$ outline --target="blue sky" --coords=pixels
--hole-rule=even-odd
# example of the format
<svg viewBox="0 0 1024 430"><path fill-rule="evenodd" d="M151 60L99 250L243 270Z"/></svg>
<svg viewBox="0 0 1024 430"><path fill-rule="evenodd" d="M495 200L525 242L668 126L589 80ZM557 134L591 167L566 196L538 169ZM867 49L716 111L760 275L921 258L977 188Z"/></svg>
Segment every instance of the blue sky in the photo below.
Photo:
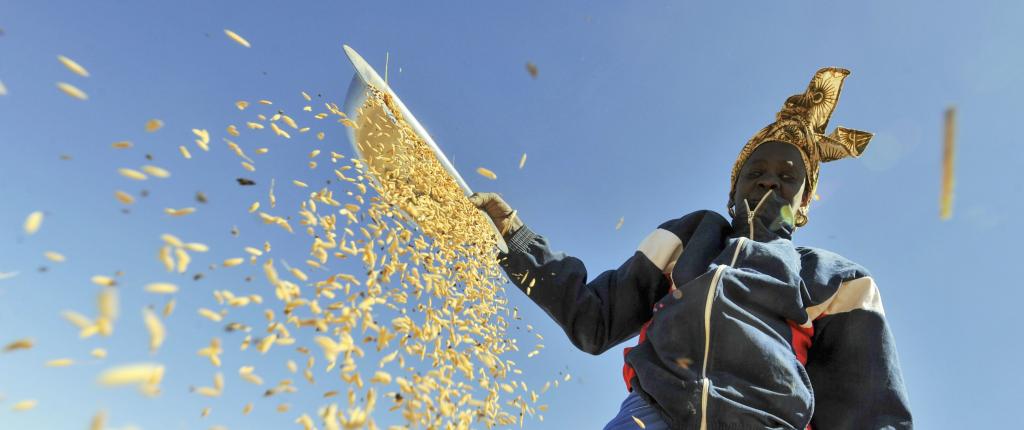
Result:
<svg viewBox="0 0 1024 430"><path fill-rule="evenodd" d="M828 248L867 266L880 285L918 427L932 429L997 426L1009 422L1020 400L1022 342L1016 312L1023 297L1013 268L1024 192L1015 171L1024 161L1015 126L1021 116L1022 6L1007 2L654 2L375 2L37 2L0 0L0 78L9 92L0 98L0 272L21 271L15 278L0 281L0 343L31 335L39 345L31 351L0 355L0 428L83 428L96 408L109 409L112 425L152 428L282 428L298 415L271 412L275 405L236 378L241 356L225 364L229 395L212 402L187 393L187 384L208 384L213 370L194 354L216 330L192 311L212 304L212 288L245 289L238 274L258 267L210 273L204 281L172 279L184 286L167 344L155 357L148 354L138 309L155 301L139 291L145 283L168 278L153 257L164 231L209 244L214 251L195 264L202 266L234 255L257 238L270 237L283 257L301 263L305 241L269 230L243 213L249 202L265 196L267 183L243 190L232 179L246 174L221 141L225 124L242 122L234 100L272 99L276 107L297 113L303 104L299 90L340 104L353 74L340 45L352 45L380 71L390 52L389 81L475 190L500 192L552 245L584 260L593 274L619 265L653 227L690 211L707 208L724 211L731 162L747 138L771 120L786 96L801 92L816 69L836 65L852 70L832 123L877 133L863 158L824 165L810 224L794 237L798 244ZM599 428L614 415L626 394L621 378L621 346L597 358L576 350L547 316L513 288L510 301L546 340L541 359L521 360L531 387L568 371L574 378L550 395L544 422L528 421L526 428ZM114 338L80 341L59 314L62 309L92 310L96 290L88 276L124 269L122 318ZM107 363L153 359L168 363L169 380L160 399L144 399L130 390L100 390L92 380L105 363L89 362L88 351L97 345L111 350ZM292 179L322 180L329 171L311 172L303 166L311 148L352 152L340 129L332 127L325 142L249 142L270 147L274 156L259 163L259 178L277 177L280 190ZM938 220L942 113L951 104L958 108L957 180L954 218ZM117 167L146 165L145 152L174 174L171 180L130 183L115 173ZM191 128L210 128L214 150L189 162L175 149L192 141ZM167 218L162 208L191 205L196 190L211 197L194 217ZM111 195L116 188L136 193L144 188L152 193L124 215ZM287 399L294 411L313 410L322 385ZM41 232L26 238L20 224L35 209L48 213ZM285 375L282 355L255 364L269 381ZM79 61L93 76L75 77L55 60L60 53ZM54 88L57 81L69 82L88 92L90 101L73 100ZM84 362L68 369L43 368L41 362L66 355ZM10 404L25 397L41 400L33 411L12 414ZM244 35L254 47L245 50L222 35L226 27ZM41 253L52 248L69 256L63 266L46 263ZM142 126L150 117L163 119L166 128L148 135ZM284 208L295 207L297 191L278 192ZM130 151L113 151L110 142L128 139L137 145ZM495 171L497 182L471 173L480 165ZM242 418L241 405L252 399L258 412ZM528 60L540 69L536 80L525 72ZM230 350L240 339L219 333ZM209 404L214 412L203 420L198 411ZM529 155L523 171L516 168L523 152ZM243 232L238 239L228 234L232 224Z"/></svg>

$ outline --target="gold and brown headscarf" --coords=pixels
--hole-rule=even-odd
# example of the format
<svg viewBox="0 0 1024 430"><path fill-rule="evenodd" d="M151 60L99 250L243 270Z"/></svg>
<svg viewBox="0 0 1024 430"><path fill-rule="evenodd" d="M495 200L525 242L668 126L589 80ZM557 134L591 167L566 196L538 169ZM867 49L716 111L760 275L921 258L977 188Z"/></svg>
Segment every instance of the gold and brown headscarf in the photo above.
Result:
<svg viewBox="0 0 1024 430"><path fill-rule="evenodd" d="M756 133L742 149L733 167L731 174L730 205L739 172L748 157L764 142L777 141L792 144L800 150L805 168L807 185L801 206L796 216L796 226L806 225L810 201L817 188L820 163L861 155L872 137L872 133L840 127L825 135L825 130L838 101L844 80L850 74L849 70L831 67L818 70L804 93L791 96L785 102L782 110L777 113L776 120Z"/></svg>

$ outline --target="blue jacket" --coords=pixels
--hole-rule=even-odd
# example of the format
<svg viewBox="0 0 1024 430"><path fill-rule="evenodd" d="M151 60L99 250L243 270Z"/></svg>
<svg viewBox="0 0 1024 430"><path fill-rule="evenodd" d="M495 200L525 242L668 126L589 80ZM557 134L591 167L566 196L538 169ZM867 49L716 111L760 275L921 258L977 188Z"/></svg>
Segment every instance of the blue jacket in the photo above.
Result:
<svg viewBox="0 0 1024 430"><path fill-rule="evenodd" d="M617 269L606 271L590 281L583 261L551 249L546 239L524 226L509 238L509 253L498 257L508 277L564 329L574 346L597 355L639 334L639 344L625 350L625 383L659 409L672 429L820 429L911 429L912 422L892 334L887 326L877 286L864 268L838 255L821 249L797 247L791 242L792 225L778 215L779 201L758 215L740 213L732 223L712 211L699 211L664 223L643 241L636 252Z"/></svg>

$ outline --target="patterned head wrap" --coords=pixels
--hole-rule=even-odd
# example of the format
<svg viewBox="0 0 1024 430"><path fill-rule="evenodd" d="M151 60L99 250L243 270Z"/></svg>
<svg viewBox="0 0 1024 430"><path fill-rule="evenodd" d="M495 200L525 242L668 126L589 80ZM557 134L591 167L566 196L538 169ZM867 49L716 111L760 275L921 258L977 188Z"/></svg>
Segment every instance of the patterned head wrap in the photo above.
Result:
<svg viewBox="0 0 1024 430"><path fill-rule="evenodd" d="M776 121L763 128L748 141L741 151L732 169L731 175L730 206L739 172L749 156L763 143L777 141L792 144L800 150L806 173L806 185L802 203L796 214L796 225L801 226L806 224L810 201L817 188L820 163L861 155L872 137L872 133L840 127L825 136L825 130L838 101L844 80L850 74L849 70L838 68L822 68L816 72L805 92L788 98L776 116Z"/></svg>

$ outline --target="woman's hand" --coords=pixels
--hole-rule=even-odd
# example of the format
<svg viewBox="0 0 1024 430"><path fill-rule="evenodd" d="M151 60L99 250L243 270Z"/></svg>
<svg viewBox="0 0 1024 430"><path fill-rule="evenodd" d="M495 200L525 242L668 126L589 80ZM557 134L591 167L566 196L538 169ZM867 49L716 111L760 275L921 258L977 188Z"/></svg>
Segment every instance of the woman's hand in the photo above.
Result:
<svg viewBox="0 0 1024 430"><path fill-rule="evenodd" d="M504 238L507 239L511 237L513 233L523 226L523 222L519 218L514 210L496 193L475 193L469 196L469 201L489 216Z"/></svg>

